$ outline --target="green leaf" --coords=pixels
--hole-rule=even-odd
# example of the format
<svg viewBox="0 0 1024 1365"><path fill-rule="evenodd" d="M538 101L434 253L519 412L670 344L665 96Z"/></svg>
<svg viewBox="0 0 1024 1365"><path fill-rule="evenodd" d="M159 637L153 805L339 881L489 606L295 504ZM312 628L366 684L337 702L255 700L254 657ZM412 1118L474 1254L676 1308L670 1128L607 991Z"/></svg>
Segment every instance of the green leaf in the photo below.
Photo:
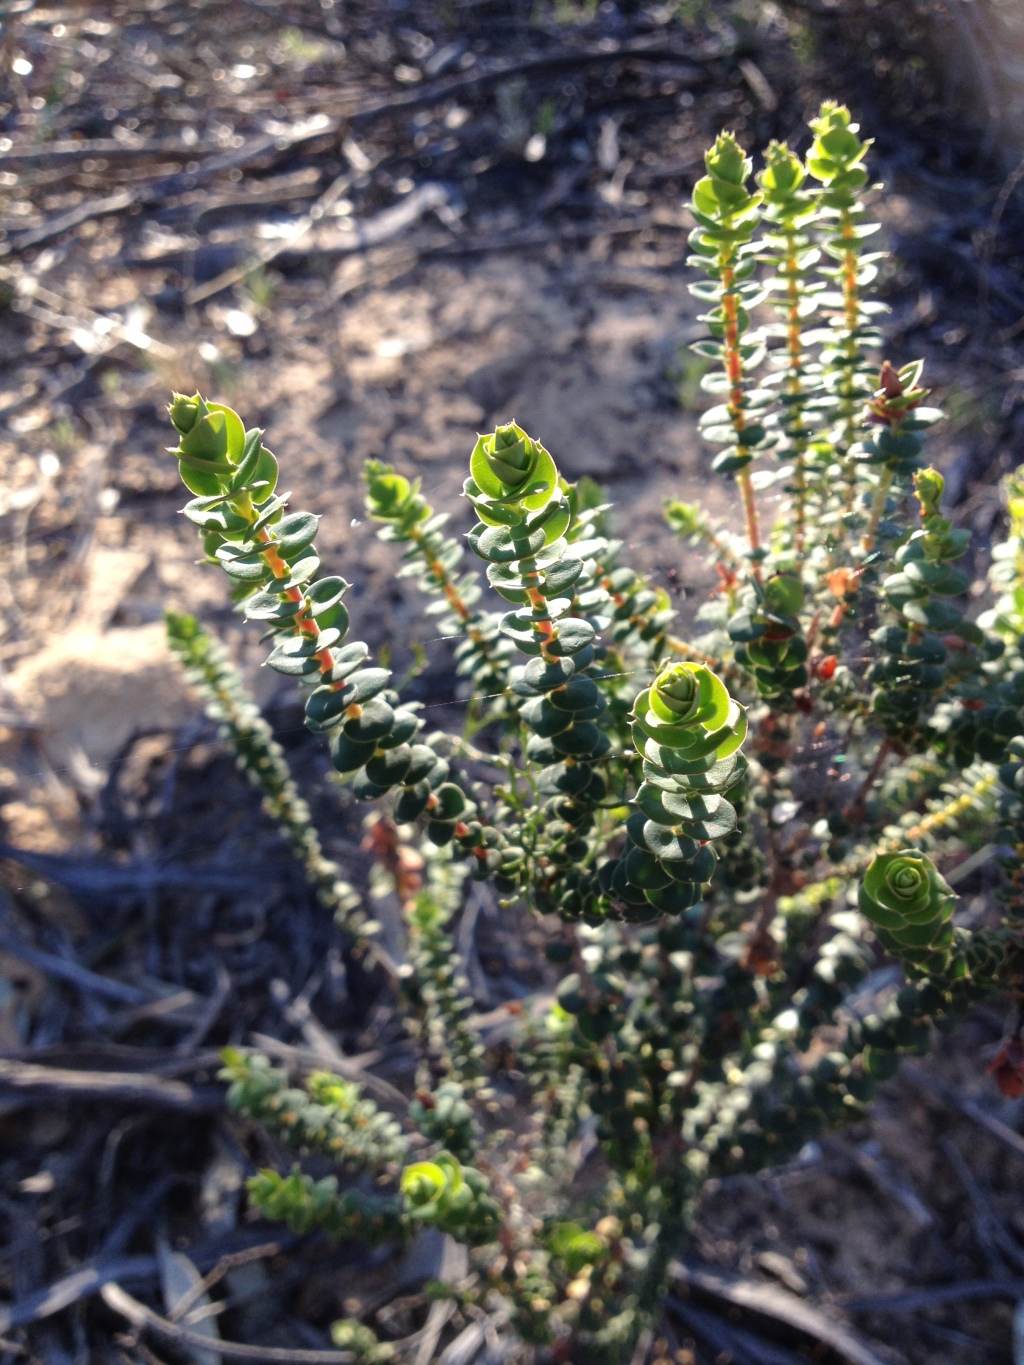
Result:
<svg viewBox="0 0 1024 1365"><path fill-rule="evenodd" d="M701 885L687 882L672 882L669 886L659 889L652 889L646 893L648 901L658 911L672 915L679 915L701 902L703 893Z"/></svg>
<svg viewBox="0 0 1024 1365"><path fill-rule="evenodd" d="M583 561L572 558L566 558L553 565L545 571L543 584L540 590L544 598L551 598L564 592L578 580L583 570Z"/></svg>
<svg viewBox="0 0 1024 1365"><path fill-rule="evenodd" d="M476 527L469 534L470 545L481 558L503 564L528 558L540 551L545 544L545 534L543 528L530 533L525 528L512 530L504 527L489 527L476 534Z"/></svg>
<svg viewBox="0 0 1024 1365"><path fill-rule="evenodd" d="M571 728L552 737L552 744L557 753L580 758L598 758L610 748L610 741L596 726L589 722L576 721Z"/></svg>
<svg viewBox="0 0 1024 1365"><path fill-rule="evenodd" d="M280 647L272 652L266 661L267 665L275 671L287 676L296 677L306 676L320 671L320 661L315 657L293 655Z"/></svg>
<svg viewBox="0 0 1024 1365"><path fill-rule="evenodd" d="M511 686L512 691L521 696L533 696L550 691L568 681L574 675L575 665L571 658L562 658L549 662L542 658L535 658L525 665L520 679L513 679Z"/></svg>
<svg viewBox="0 0 1024 1365"><path fill-rule="evenodd" d="M431 808L432 819L447 821L451 821L459 819L467 809L466 799L459 787L452 783L444 783L435 790L434 795L438 804Z"/></svg>
<svg viewBox="0 0 1024 1365"><path fill-rule="evenodd" d="M331 751L331 761L336 770L342 773L350 773L360 768L373 756L376 746L373 741L359 742L346 735L343 731L339 731L332 740Z"/></svg>
<svg viewBox="0 0 1024 1365"><path fill-rule="evenodd" d="M591 678L584 676L571 677L564 685L559 686L548 693L548 700L552 706L560 710L575 713L588 710L601 702L601 694L597 685Z"/></svg>
<svg viewBox="0 0 1024 1365"><path fill-rule="evenodd" d="M302 603L280 597L277 593L257 592L247 599L245 605L245 619L256 621L283 621L292 617L302 608Z"/></svg>
<svg viewBox="0 0 1024 1365"><path fill-rule="evenodd" d="M342 578L338 576L329 576L307 586L306 595L311 604L311 613L315 618L339 603L350 585Z"/></svg>
<svg viewBox="0 0 1024 1365"><path fill-rule="evenodd" d="M570 656L577 654L595 640L596 632L590 624L577 618L571 618L560 623L557 628L557 637L548 646L548 653L557 657Z"/></svg>
<svg viewBox="0 0 1024 1365"><path fill-rule="evenodd" d="M374 698L387 687L391 677L391 671L377 666L351 673L341 693L346 698L346 705L357 704L364 704Z"/></svg>
<svg viewBox="0 0 1024 1365"><path fill-rule="evenodd" d="M319 518L316 514L301 511L290 514L282 519L275 527L274 542L277 549L285 558L289 558L312 543L317 533Z"/></svg>
<svg viewBox="0 0 1024 1365"><path fill-rule="evenodd" d="M669 827L649 819L644 822L642 829L642 838L645 845L656 857L667 862L689 862L697 853L699 846L696 840L676 833Z"/></svg>

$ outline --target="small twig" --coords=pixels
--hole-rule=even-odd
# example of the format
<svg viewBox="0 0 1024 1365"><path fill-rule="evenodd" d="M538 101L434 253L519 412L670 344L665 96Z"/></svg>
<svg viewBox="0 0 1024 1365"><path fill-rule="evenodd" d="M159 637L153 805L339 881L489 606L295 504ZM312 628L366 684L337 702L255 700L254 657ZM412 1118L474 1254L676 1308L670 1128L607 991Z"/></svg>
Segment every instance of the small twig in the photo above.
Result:
<svg viewBox="0 0 1024 1365"><path fill-rule="evenodd" d="M46 243L96 217L122 214L134 205L154 205L193 188L218 175L250 165L266 156L275 156L301 143L331 135L337 131L338 121L324 117L298 126L286 135L264 134L239 147L209 158L192 171L179 172L142 185L134 185L100 198L87 200L0 245L0 257L21 252Z"/></svg>
<svg viewBox="0 0 1024 1365"><path fill-rule="evenodd" d="M151 1002L147 993L138 988L94 972L76 963L35 948L5 933L0 932L0 949L36 967L47 975L65 981L81 990L121 1004L144 1006Z"/></svg>
<svg viewBox="0 0 1024 1365"><path fill-rule="evenodd" d="M240 891L262 887L284 875L270 868L252 868L247 875L228 873L218 868L188 867L172 864L137 863L121 865L99 861L39 853L0 842L0 858L9 859L56 883L74 895L89 896L108 896L124 892L141 893L170 888Z"/></svg>
<svg viewBox="0 0 1024 1365"><path fill-rule="evenodd" d="M189 162L208 155L219 154L223 149L215 143L187 145L180 141L162 140L133 144L110 138L99 139L63 140L42 145L15 147L0 154L0 167L7 168L15 166L51 166L79 163L86 159L101 158L107 161L144 160L150 161L169 160Z"/></svg>
<svg viewBox="0 0 1024 1365"><path fill-rule="evenodd" d="M844 809L843 816L852 825L859 825L864 819L864 803L868 794L879 776L886 760L892 750L892 741L887 737L881 741L871 766L854 796Z"/></svg>
<svg viewBox="0 0 1024 1365"><path fill-rule="evenodd" d="M156 1258L150 1255L115 1257L82 1267L50 1285L12 1304L0 1306L0 1332L27 1325L54 1315L72 1304L97 1293L108 1280L122 1279L145 1280L157 1274Z"/></svg>
<svg viewBox="0 0 1024 1365"><path fill-rule="evenodd" d="M737 1308L782 1322L811 1338L830 1347L851 1365L881 1365L879 1358L849 1330L810 1305L779 1288L733 1277L720 1272L694 1268L674 1262L669 1269L670 1280Z"/></svg>
<svg viewBox="0 0 1024 1365"><path fill-rule="evenodd" d="M865 556L872 552L877 534L878 528L883 516L886 504L893 480L893 472L886 466L881 475L873 496L868 522L863 533L861 547Z"/></svg>
<svg viewBox="0 0 1024 1365"><path fill-rule="evenodd" d="M665 1300L666 1307L717 1353L716 1360L727 1361L739 1360L745 1363L755 1361L760 1365L799 1365L797 1357L791 1352L738 1327L709 1311L699 1309L690 1303L669 1295Z"/></svg>
<svg viewBox="0 0 1024 1365"><path fill-rule="evenodd" d="M222 272L213 279L188 291L185 297L187 304L195 304L241 281L254 270L267 265L278 255L294 246L330 208L341 196L351 183L351 175L347 172L338 176L296 224L288 236L267 244L246 261Z"/></svg>
<svg viewBox="0 0 1024 1365"><path fill-rule="evenodd" d="M89 334L93 339L91 348L103 354L115 343L125 343L158 359L174 359L177 353L174 349L143 331L108 313L98 313L81 302L73 302L45 287L31 274L26 273L14 278L14 309L57 329L75 329Z"/></svg>
<svg viewBox="0 0 1024 1365"><path fill-rule="evenodd" d="M974 1225L975 1233L990 1263L990 1269L998 1273L1009 1265L1019 1271L1024 1270L1024 1251L1008 1233L960 1150L950 1138L944 1138L941 1142L942 1149L969 1197L974 1210Z"/></svg>
<svg viewBox="0 0 1024 1365"><path fill-rule="evenodd" d="M911 1066L904 1066L900 1073L901 1078L910 1082L912 1086L928 1098L942 1102L954 1108L986 1130L1006 1147L1020 1157L1024 1157L1024 1137L998 1118L984 1110L972 1100L960 1097L937 1079L926 1075Z"/></svg>
<svg viewBox="0 0 1024 1365"><path fill-rule="evenodd" d="M38 1065L64 1067L75 1071L77 1062L84 1061L92 1070L102 1070L105 1062L111 1071L137 1062L145 1068L146 1074L170 1077L219 1068L222 1064L220 1050L210 1049L185 1058L173 1052L155 1048L105 1043L101 1040L79 1043L61 1043L38 1047L11 1048L0 1050L0 1055L5 1059L29 1062Z"/></svg>
<svg viewBox="0 0 1024 1365"><path fill-rule="evenodd" d="M195 1028L195 1007L200 1001L194 992L186 989L153 999L140 1006L123 1010L111 1015L104 1025L104 1032L111 1037L116 1037L126 1032L141 1022L158 1019L167 1024Z"/></svg>
<svg viewBox="0 0 1024 1365"><path fill-rule="evenodd" d="M184 1082L144 1073L67 1070L0 1058L0 1093L5 1091L35 1102L45 1099L82 1101L111 1100L198 1112L223 1108L223 1090L218 1087L195 1087Z"/></svg>
<svg viewBox="0 0 1024 1365"><path fill-rule="evenodd" d="M139 894L176 887L183 890L246 891L259 887L265 890L268 883L284 879L284 872L276 868L252 867L245 876L216 867L186 867L173 863L107 863L103 861L62 857L55 853L39 853L0 842L0 859L10 859L62 886L73 895L115 895L129 892Z"/></svg>
<svg viewBox="0 0 1024 1365"><path fill-rule="evenodd" d="M161 1316L125 1292L116 1282L104 1284L101 1294L107 1306L124 1317L139 1331L150 1330L172 1344L214 1352L226 1360L260 1361L280 1365L347 1365L355 1359L349 1351L295 1349L259 1346L220 1340L211 1345L210 1337L180 1326Z"/></svg>
<svg viewBox="0 0 1024 1365"><path fill-rule="evenodd" d="M278 1255L282 1249L282 1242L269 1242L246 1250L225 1255L207 1275L195 1283L178 1301L168 1315L172 1321L177 1321L184 1317L198 1300L213 1287L231 1270L255 1261Z"/></svg>
<svg viewBox="0 0 1024 1365"><path fill-rule="evenodd" d="M703 74L703 68L695 62L692 49L662 44L633 43L610 47L569 49L526 60L477 70L469 74L441 80L399 97L383 101L353 113L349 119L350 126L359 126L393 113L406 113L490 85L520 77L555 73L580 67L626 60L666 61L689 65L695 77Z"/></svg>
<svg viewBox="0 0 1024 1365"><path fill-rule="evenodd" d="M1024 1293L1024 1280L1001 1279L959 1281L955 1283L888 1295L840 1297L835 1302L846 1311L856 1313L902 1313L942 1304L982 1298L1000 1298L1019 1299Z"/></svg>
<svg viewBox="0 0 1024 1365"><path fill-rule="evenodd" d="M198 1049L215 1023L230 995L233 981L224 966L218 963L217 983L213 994L205 1006L191 1031L179 1044L177 1050L179 1054L186 1055Z"/></svg>

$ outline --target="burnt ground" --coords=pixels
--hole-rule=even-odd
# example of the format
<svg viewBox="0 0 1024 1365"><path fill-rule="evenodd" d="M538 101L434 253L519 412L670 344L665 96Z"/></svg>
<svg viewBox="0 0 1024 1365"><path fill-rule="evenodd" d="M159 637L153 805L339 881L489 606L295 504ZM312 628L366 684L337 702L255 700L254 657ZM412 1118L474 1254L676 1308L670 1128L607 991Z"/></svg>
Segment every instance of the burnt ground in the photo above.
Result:
<svg viewBox="0 0 1024 1365"><path fill-rule="evenodd" d="M171 387L215 393L267 430L297 505L321 511L324 560L352 579L353 629L406 668L421 645L426 663L414 686L440 725L455 709L449 654L363 515L358 471L369 455L421 476L427 496L468 525L457 497L474 434L512 416L544 440L569 475L591 474L611 491L632 561L674 592L684 621L708 584L705 566L668 536L659 512L666 496L697 497L724 519L732 507L696 436L700 378L684 346L702 331L688 289L685 200L708 141L725 124L753 148L799 132L823 95L850 99L871 136L887 245L888 352L895 362L920 356L950 418L933 446L959 520L986 541L999 516L998 476L1021 461L1024 289L1018 129L1024 49L1012 5L746 5L279 3L38 6L19 0L4 9L0 103L0 852L0 1061L4 1250L0 1346L11 1360L152 1360L75 1272L95 1265L162 1310L172 1248L205 1273L219 1267L226 1340L323 1349L331 1320L400 1299L375 1322L394 1338L421 1326L431 1260L361 1264L358 1250L285 1241L246 1213L237 1188L254 1163L283 1161L271 1144L218 1110L216 1047L270 1036L302 1063L312 1019L348 1054L371 1054L374 1074L407 1084L411 1062L381 983L346 969L340 942L163 651L163 607L194 609L233 646L290 756L332 853L361 884L369 871L360 824L285 688L261 671L216 575L197 569L161 408ZM736 1319L734 1281L691 1287L688 1308L666 1318L666 1343L680 1361L825 1359L826 1322L851 1322L881 1362L1006 1361L1023 1260L1021 1104L1001 1102L983 1072L1003 1027L993 1006L886 1090L871 1119L809 1150L794 1168L710 1192L686 1263L821 1309L803 1334L772 1311ZM463 943L482 1012L537 989L539 929L482 906Z"/></svg>

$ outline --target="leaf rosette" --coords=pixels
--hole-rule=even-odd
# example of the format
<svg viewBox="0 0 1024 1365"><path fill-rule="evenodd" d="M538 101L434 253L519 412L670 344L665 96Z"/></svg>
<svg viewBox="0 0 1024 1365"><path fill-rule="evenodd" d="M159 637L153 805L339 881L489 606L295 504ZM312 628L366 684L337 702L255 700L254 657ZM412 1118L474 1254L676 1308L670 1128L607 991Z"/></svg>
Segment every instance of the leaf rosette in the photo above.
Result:
<svg viewBox="0 0 1024 1365"><path fill-rule="evenodd" d="M415 1163L405 1168L399 1185L409 1217L419 1222L431 1224L461 1240L480 1245L492 1240L496 1233L500 1215L498 1205L490 1193L485 1178L472 1168L462 1167L456 1158L448 1152L440 1152L432 1160Z"/></svg>
<svg viewBox="0 0 1024 1365"><path fill-rule="evenodd" d="M737 814L726 793L738 785L747 766L740 748L746 733L746 714L717 676L707 667L693 663L676 663L661 670L651 687L641 692L634 703L632 739L643 760L644 780L635 797L636 810L627 823L628 843L620 860L601 869L606 890L627 907L627 917L641 921L662 913L679 914L698 903L717 863L711 842L734 831Z"/></svg>
<svg viewBox="0 0 1024 1365"><path fill-rule="evenodd" d="M461 1168L458 1162L442 1153L436 1161L427 1161L411 1164L403 1171L400 1188L407 1204L410 1216L423 1222L432 1222L445 1210L457 1202L464 1185Z"/></svg>
<svg viewBox="0 0 1024 1365"><path fill-rule="evenodd" d="M526 523L530 530L545 529L545 544L550 544L564 533L568 525L570 514L554 460L544 447L513 422L479 437L471 457L469 478L464 484L464 492L485 525L517 527Z"/></svg>
<svg viewBox="0 0 1024 1365"><path fill-rule="evenodd" d="M745 710L731 698L723 682L705 666L691 663L676 663L662 671L650 688L640 693L634 704L634 745L642 756L660 761L651 751L651 742L684 762L693 761L706 768L712 765L701 761L713 756L711 762L727 758L738 750L746 734Z"/></svg>
<svg viewBox="0 0 1024 1365"><path fill-rule="evenodd" d="M860 909L879 931L884 944L898 952L902 949L932 949L944 946L952 939L948 922L952 916L956 895L928 857L913 849L897 853L877 855L866 870L859 892Z"/></svg>
<svg viewBox="0 0 1024 1365"><path fill-rule="evenodd" d="M190 397L176 392L166 410L180 438L178 446L169 448L178 459L181 478L190 491L202 497L210 497L227 492L241 493L249 487L258 486L264 499L271 494L277 477L277 460L263 447L259 430L246 431L238 414L225 405L207 402L197 393Z"/></svg>

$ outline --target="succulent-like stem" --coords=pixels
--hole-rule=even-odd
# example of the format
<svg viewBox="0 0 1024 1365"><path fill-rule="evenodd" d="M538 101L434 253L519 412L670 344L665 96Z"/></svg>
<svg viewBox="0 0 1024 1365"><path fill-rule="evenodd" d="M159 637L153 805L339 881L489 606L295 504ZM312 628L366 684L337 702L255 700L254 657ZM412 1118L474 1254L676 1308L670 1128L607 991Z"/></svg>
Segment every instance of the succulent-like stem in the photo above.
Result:
<svg viewBox="0 0 1024 1365"><path fill-rule="evenodd" d="M437 620L440 630L463 637L456 648L456 671L469 679L473 690L469 705L482 716L504 714L512 645L499 634L497 617L477 607L482 593L476 574L461 571L462 547L442 531L448 516L436 513L420 493L420 479L411 482L380 461L368 460L364 468L367 513L382 525L380 539L406 545L404 575L416 575L420 590L431 595L440 594L448 609Z"/></svg>
<svg viewBox="0 0 1024 1365"><path fill-rule="evenodd" d="M302 1175L264 1172L250 1184L254 1204L299 1230L403 1240L424 1224L474 1247L478 1274L456 1288L472 1315L499 1293L523 1342L564 1360L623 1361L657 1313L666 1270L706 1178L776 1164L830 1127L862 1113L878 1082L985 994L1024 986L1024 472L1010 484L1010 537L994 550L995 609L971 620L957 602L973 586L957 565L968 538L942 511L943 478L922 464L922 433L940 414L926 407L918 363L870 375L873 259L862 253L866 147L845 108L823 106L806 166L781 145L770 146L754 193L750 162L730 135L717 139L693 196L693 260L704 271L706 391L717 396L701 427L737 484L735 533L712 526L700 508L672 502L666 512L677 534L704 543L718 585L696 614L707 633L682 639L669 594L621 560L603 493L588 481L567 485L544 446L512 422L478 439L464 491L479 519L467 538L508 609L499 619L417 485L376 461L367 465L368 507L428 597L471 691L469 737L435 734L347 632L343 579L318 577L315 515L288 511L275 490L277 463L228 408L177 395L171 407L178 459L207 557L231 575L241 613L270 629L271 666L307 685L306 724L330 737L332 761L360 799L388 802L367 819L367 844L390 876L408 925L408 968L399 981L400 1006L420 1050L415 1089L400 1125L335 1077L313 1076L303 1088L266 1064L227 1054L233 1102L297 1149L398 1189L371 1197ZM491 929L518 898L546 917L544 956L559 978L536 1040L535 1003L507 1008L508 1058L535 1053L544 1145L564 1149L559 1160L493 1122L500 1106L448 928L466 874L492 880L502 900L484 902ZM241 712L211 673L206 678L228 739L326 894L338 889L270 737ZM992 854L1002 863L1002 925L968 931L953 925L952 867L969 872ZM848 996L877 964L881 944L908 978L876 1014L855 1018ZM579 1117L591 1118L608 1180L584 1206L570 1176ZM1024 1044L1013 1026L991 1069L1004 1095L1024 1095ZM761 489L782 482L787 499L771 527ZM768 295L777 314L755 333L749 313ZM349 1323L337 1341L359 1350L369 1340ZM914 528L900 524L912 490L921 513ZM752 468L770 449L783 469ZM742 755L748 707L756 739ZM829 325L805 326L820 307Z"/></svg>
<svg viewBox="0 0 1024 1365"><path fill-rule="evenodd" d="M822 298L833 314L833 336L822 359L826 383L834 391L836 402L831 444L840 466L843 488L841 499L844 514L852 510L857 493L856 465L852 457L863 420L863 404L871 390L865 376L866 348L877 343L877 336L869 321L869 311L877 311L878 306L865 304L862 290L876 276L875 255L863 255L862 240L878 230L878 223L862 223L864 208L859 196L869 180L863 162L871 143L858 138L858 125L851 120L849 110L828 100L810 125L815 136L806 161L807 170L821 185L820 200L823 216L832 222L822 238L823 249L835 264L821 272L837 288Z"/></svg>
<svg viewBox="0 0 1024 1365"><path fill-rule="evenodd" d="M869 515L862 537L861 544L862 553L867 556L873 551L879 526L885 511L894 478L894 471L887 465L880 473L878 483L873 494Z"/></svg>
<svg viewBox="0 0 1024 1365"><path fill-rule="evenodd" d="M767 439L760 409L746 371L762 351L760 340L746 337L750 327L749 310L764 296L761 286L751 279L752 269L751 241L759 215L760 194L747 191L752 165L731 134L722 134L705 157L707 173L696 185L690 207L698 223L689 238L695 252L689 261L709 275L709 283L690 286L696 297L716 305L700 319L709 325L714 341L697 343L694 349L719 363L722 375L703 379L702 386L724 394L725 402L704 414L700 423L707 440L727 446L714 462L716 472L735 474L741 494L752 573L759 578L762 547L758 510L748 467Z"/></svg>
<svg viewBox="0 0 1024 1365"><path fill-rule="evenodd" d="M812 245L806 229L819 217L818 197L804 189L806 171L799 159L784 144L772 143L767 150L765 170L758 177L768 229L765 239L767 260L776 267L777 275L768 283L773 292L784 342L783 352L777 363L781 365L780 424L785 438L777 454L793 462L792 501L793 528L783 528L793 547L798 569L805 553L808 492L806 462L812 432L808 402L813 393L814 374L808 358L804 332L805 321L815 309L820 288L811 283L810 275L821 254Z"/></svg>

